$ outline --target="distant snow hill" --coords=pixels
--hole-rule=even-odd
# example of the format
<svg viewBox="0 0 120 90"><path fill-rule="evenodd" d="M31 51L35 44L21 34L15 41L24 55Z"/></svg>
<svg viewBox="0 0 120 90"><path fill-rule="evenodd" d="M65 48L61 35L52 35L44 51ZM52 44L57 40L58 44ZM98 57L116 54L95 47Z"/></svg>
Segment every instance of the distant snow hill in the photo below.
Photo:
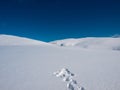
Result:
<svg viewBox="0 0 120 90"><path fill-rule="evenodd" d="M76 47L80 48L91 49L103 49L116 50L120 50L120 38L118 37L119 38L109 37L102 38L98 37L100 38L92 37L84 38L72 39L68 39L60 40L52 41L48 43L49 42L38 41L40 40L35 40L23 37L16 36L10 35L0 35L0 46L19 46L23 45L21 46L26 45L44 45L42 46L47 45L55 46L66 47L71 47L76 48Z"/></svg>
<svg viewBox="0 0 120 90"><path fill-rule="evenodd" d="M40 41L26 38L17 36L9 35L0 35L0 46L7 46L14 45L18 46L21 45L19 46L24 45L39 45L44 44L42 45L47 45L49 44L41 41Z"/></svg>
<svg viewBox="0 0 120 90"><path fill-rule="evenodd" d="M91 38L93 37L89 37L87 38L73 39L68 39L53 41L49 43L64 47L76 47L83 48L98 49L109 49L116 50L120 50L120 38L107 37L103 38L97 38L95 37Z"/></svg>

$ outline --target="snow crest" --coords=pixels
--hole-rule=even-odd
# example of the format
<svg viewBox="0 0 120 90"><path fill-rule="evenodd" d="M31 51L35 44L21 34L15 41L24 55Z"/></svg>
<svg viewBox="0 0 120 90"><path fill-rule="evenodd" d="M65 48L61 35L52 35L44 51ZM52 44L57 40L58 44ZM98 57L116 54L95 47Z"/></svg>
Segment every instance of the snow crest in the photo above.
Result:
<svg viewBox="0 0 120 90"><path fill-rule="evenodd" d="M26 38L17 36L9 35L0 35L0 46L9 46L13 45L16 46L17 44L17 46L21 45L19 46L24 45L40 45L42 44L45 45L49 44L41 41L40 41Z"/></svg>

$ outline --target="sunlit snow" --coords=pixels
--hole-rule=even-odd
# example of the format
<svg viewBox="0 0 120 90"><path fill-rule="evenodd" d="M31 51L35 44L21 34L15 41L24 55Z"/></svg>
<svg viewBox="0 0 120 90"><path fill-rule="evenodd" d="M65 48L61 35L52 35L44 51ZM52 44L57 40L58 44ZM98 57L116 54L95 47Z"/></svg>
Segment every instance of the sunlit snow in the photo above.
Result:
<svg viewBox="0 0 120 90"><path fill-rule="evenodd" d="M77 75L73 78L78 81L78 85L84 86L85 90L120 90L120 51L111 49L111 46L113 49L113 46L118 47L120 42L119 38L104 38L100 39L100 43L96 37L92 40L88 38L87 40L88 44L88 48L82 48L76 47L80 45L82 45L80 43L76 46L75 44L75 47L65 47L57 46L54 44L52 44L44 42L41 44L41 40L39 45L33 44L33 40L29 40L29 45L28 45L21 43L21 42L25 41L20 36L18 40L16 36L14 43L11 39L11 36L4 36L1 40L1 35L0 38L0 90L67 90L66 84L62 82L53 75L53 72L58 70L64 67L69 68L69 70L76 74ZM104 47L105 44L105 48L100 48L102 47L100 46ZM25 42L27 42L26 39L28 40L26 37ZM18 43L16 45L16 42L20 42ZM94 43L96 47L94 48ZM9 43L7 40L9 39ZM98 41L99 43L95 43ZM84 40L83 38L82 41Z"/></svg>

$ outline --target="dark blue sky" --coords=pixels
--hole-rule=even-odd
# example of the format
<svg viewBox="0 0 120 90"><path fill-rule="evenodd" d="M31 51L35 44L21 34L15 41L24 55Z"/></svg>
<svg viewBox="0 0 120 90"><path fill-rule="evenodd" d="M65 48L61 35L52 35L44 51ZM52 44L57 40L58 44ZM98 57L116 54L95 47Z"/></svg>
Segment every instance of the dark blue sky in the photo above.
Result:
<svg viewBox="0 0 120 90"><path fill-rule="evenodd" d="M27 37L44 41L49 41L58 39L71 38L88 37L92 36L93 37L100 37L111 36L115 34L120 34L120 1L118 0L0 0L0 34L9 34Z"/></svg>

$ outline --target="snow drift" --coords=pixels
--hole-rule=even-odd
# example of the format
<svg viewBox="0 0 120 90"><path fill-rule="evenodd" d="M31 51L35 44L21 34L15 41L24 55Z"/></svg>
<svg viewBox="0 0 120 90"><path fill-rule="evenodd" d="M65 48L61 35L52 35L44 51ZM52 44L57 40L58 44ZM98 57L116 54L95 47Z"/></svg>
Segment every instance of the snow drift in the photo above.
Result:
<svg viewBox="0 0 120 90"><path fill-rule="evenodd" d="M66 86L64 83L60 82L60 80L55 77L54 78L53 72L64 67L69 68L70 71L77 74L74 78L78 81L78 85L84 86L85 90L120 90L120 52L109 49L94 49L94 50L89 48L85 49L77 48L69 48L65 47L63 48L52 45L41 44L41 40L39 45L16 45L8 43L3 44L1 44L5 42L1 41L0 42L1 46L0 47L0 90L66 90ZM106 39L102 39L101 42L102 42L102 40L106 43ZM17 42L20 39L16 39ZM31 40L30 43L34 43ZM116 41L117 44L120 41ZM109 44L109 46L114 43ZM101 45L100 43L99 46Z"/></svg>

